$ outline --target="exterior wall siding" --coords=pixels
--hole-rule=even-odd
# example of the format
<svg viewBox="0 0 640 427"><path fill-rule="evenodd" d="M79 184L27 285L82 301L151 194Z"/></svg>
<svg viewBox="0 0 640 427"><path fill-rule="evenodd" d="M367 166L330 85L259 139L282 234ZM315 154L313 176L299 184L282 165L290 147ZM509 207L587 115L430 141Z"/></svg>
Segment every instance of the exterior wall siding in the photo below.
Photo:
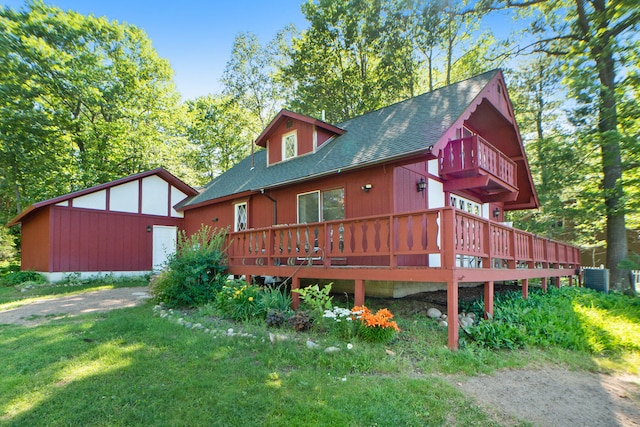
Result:
<svg viewBox="0 0 640 427"><path fill-rule="evenodd" d="M147 231L148 226L161 225L185 227L182 219L100 211L55 206L51 208L51 245L52 257L50 269L37 270L54 272L97 271L140 271L152 269L152 233Z"/></svg>
<svg viewBox="0 0 640 427"><path fill-rule="evenodd" d="M313 141L313 125L291 119L291 127L287 128L287 120L285 120L275 128L269 139L268 148L268 161L270 165L282 161L282 136L286 133L297 131L297 149L298 156L314 152Z"/></svg>
<svg viewBox="0 0 640 427"><path fill-rule="evenodd" d="M50 263L50 235L49 231L50 207L46 207L30 216L28 220L23 222L21 232L22 237L21 248L21 267L23 270L48 271Z"/></svg>

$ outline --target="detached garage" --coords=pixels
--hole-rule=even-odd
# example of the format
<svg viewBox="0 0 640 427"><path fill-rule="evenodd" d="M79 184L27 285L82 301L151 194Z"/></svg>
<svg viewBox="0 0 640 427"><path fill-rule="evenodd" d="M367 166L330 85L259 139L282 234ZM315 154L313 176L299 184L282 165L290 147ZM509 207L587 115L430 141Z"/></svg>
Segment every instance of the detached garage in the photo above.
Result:
<svg viewBox="0 0 640 427"><path fill-rule="evenodd" d="M22 242L21 261L21 270L33 270L44 274L51 281L61 280L68 273L79 273L85 276L100 274L132 275L149 273L163 264L167 256L175 250L177 230L183 229L183 214L172 207L187 197L194 195L198 192L164 169L160 168L90 188L33 204L10 222L7 226L21 225Z"/></svg>

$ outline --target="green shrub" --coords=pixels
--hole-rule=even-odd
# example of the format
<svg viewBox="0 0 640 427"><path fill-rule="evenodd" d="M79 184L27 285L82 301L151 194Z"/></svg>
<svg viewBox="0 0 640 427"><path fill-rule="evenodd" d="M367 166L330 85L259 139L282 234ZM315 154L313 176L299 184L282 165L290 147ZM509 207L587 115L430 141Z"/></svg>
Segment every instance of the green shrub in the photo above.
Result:
<svg viewBox="0 0 640 427"><path fill-rule="evenodd" d="M292 313L292 298L283 285L276 287L265 287L260 290L258 301L259 311L266 316L270 311L274 310L285 314Z"/></svg>
<svg viewBox="0 0 640 427"><path fill-rule="evenodd" d="M37 284L45 283L46 281L45 277L41 274L34 271L15 271L7 274L1 279L1 283L7 286L14 286L22 284L26 282L31 282Z"/></svg>
<svg viewBox="0 0 640 427"><path fill-rule="evenodd" d="M218 292L216 296L217 307L222 315L238 321L246 321L251 318L261 316L263 319L266 314L263 314L258 303L260 290L259 287L250 284L243 280L233 280L224 284Z"/></svg>
<svg viewBox="0 0 640 427"><path fill-rule="evenodd" d="M303 288L293 289L292 292L299 293L301 305L300 309L307 310L317 319L321 319L325 310L331 310L333 297L329 295L332 287L332 283L330 283L321 288L317 284Z"/></svg>
<svg viewBox="0 0 640 427"><path fill-rule="evenodd" d="M189 307L198 306L213 301L226 279L223 273L226 269L225 249L226 230L213 229L207 226L202 226L199 231L189 236L184 232L179 233L175 253L169 257L166 270L152 279L151 290L156 300L164 303L169 307Z"/></svg>
<svg viewBox="0 0 640 427"><path fill-rule="evenodd" d="M482 320L476 325L466 329L469 338L485 347L514 349L530 346L546 347L553 346L592 353L613 352L640 349L640 300L616 293L605 294L589 289L574 287L564 287L560 289L550 288L547 294L539 290L532 290L525 301L518 292L495 296L494 318L487 320ZM481 300L466 308L481 315L483 304Z"/></svg>

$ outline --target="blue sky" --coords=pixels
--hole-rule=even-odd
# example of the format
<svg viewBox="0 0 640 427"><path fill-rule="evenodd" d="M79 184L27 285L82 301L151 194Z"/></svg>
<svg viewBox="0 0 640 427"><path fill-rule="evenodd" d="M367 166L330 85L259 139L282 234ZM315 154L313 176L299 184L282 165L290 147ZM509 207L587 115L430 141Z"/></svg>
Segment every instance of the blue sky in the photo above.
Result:
<svg viewBox="0 0 640 427"><path fill-rule="evenodd" d="M45 3L66 10L70 9L86 15L90 14L132 24L146 31L159 55L169 60L175 73L174 80L184 100L220 90L219 80L230 55L234 38L238 33L250 31L256 34L262 44L270 41L276 33L290 23L294 23L298 29L306 28L306 22L300 10L302 0L121 0L45 0ZM25 2L21 0L0 0L1 5L17 9L22 8Z"/></svg>

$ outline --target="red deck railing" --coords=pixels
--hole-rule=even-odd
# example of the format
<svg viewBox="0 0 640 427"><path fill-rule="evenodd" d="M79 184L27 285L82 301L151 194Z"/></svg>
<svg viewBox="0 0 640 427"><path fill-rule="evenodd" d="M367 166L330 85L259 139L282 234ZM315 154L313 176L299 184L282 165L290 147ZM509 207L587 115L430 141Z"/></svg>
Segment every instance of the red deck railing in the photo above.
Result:
<svg viewBox="0 0 640 427"><path fill-rule="evenodd" d="M580 258L579 248L563 243L557 242L453 208L443 208L406 213L348 219L308 224L282 225L229 233L229 262L231 266L248 265L268 265L273 266L307 264L326 267L345 266L430 267L429 262L433 262L433 267L455 268L458 256L476 257L483 260L482 268L492 268L494 260L502 260L509 268L524 267L535 267L541 264L551 265L578 266ZM439 257L430 257L426 255L439 255Z"/></svg>
<svg viewBox="0 0 640 427"><path fill-rule="evenodd" d="M440 164L440 171L443 176L447 177L462 178L475 176L479 174L479 170L481 169L494 176L513 187L516 187L516 164L504 154L484 139L476 134L472 136L449 141L442 153Z"/></svg>

